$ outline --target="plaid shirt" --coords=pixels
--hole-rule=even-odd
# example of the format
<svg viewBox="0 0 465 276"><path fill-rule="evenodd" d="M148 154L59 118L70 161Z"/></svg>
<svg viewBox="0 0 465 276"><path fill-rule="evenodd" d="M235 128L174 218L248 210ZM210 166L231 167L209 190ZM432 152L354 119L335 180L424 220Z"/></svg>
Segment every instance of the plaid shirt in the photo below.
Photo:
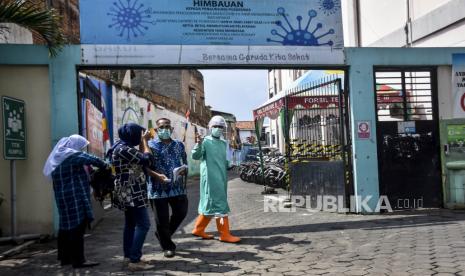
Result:
<svg viewBox="0 0 465 276"><path fill-rule="evenodd" d="M52 172L53 186L57 206L59 214L59 227L63 230L71 230L82 224L86 218L89 222L93 220L93 215L90 194L90 188L88 175L83 165L92 165L101 168L107 166L104 162L98 158L83 152L79 152L72 155L67 158Z"/></svg>

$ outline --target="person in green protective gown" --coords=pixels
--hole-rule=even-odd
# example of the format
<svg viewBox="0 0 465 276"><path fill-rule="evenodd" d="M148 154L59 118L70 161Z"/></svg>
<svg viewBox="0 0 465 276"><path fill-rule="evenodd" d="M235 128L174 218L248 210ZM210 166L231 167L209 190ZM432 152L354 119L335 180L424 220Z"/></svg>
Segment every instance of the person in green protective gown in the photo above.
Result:
<svg viewBox="0 0 465 276"><path fill-rule="evenodd" d="M201 160L200 171L200 200L198 208L199 215L192 234L205 239L212 239L213 235L205 234L205 229L212 218L215 217L218 230L220 235L219 240L225 242L236 243L240 241L240 238L231 235L229 228L229 223L228 214L230 210L227 200L227 171L229 163L226 157L227 142L220 138L227 126L224 118L220 116L214 116L209 123L209 128L212 134L207 136L203 139L197 134L197 143L192 151L192 159L197 160Z"/></svg>

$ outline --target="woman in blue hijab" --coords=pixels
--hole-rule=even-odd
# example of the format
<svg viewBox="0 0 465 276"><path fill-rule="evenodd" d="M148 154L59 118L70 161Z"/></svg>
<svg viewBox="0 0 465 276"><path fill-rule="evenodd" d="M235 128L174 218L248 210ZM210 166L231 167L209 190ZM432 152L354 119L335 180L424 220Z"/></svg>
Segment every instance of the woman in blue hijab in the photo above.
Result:
<svg viewBox="0 0 465 276"><path fill-rule="evenodd" d="M146 174L154 177L162 181L167 181L166 176L156 173L149 169L153 157L147 143L151 136L150 132L139 125L132 123L128 123L119 128L118 133L120 140L112 148L109 152L116 173L114 197L114 203L116 207L125 212L124 243L123 241L125 262L128 262L128 268L131 270L146 270L154 267L141 261L142 253L142 249L146 235L150 227L150 223L147 210L148 204L146 181ZM134 147L139 146L139 150Z"/></svg>

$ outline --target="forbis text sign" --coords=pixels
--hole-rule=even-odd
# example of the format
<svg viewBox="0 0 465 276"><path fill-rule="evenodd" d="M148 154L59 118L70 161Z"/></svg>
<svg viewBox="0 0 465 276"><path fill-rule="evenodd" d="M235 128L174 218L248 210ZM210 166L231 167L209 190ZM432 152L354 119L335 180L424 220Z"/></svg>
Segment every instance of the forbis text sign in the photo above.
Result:
<svg viewBox="0 0 465 276"><path fill-rule="evenodd" d="M118 65L126 57L133 59L135 64L144 63L152 63L158 54L162 56L164 64L343 64L343 36L340 0L249 0L245 1L195 0L80 0L81 28L81 42L83 46L83 62L87 63L114 60Z"/></svg>

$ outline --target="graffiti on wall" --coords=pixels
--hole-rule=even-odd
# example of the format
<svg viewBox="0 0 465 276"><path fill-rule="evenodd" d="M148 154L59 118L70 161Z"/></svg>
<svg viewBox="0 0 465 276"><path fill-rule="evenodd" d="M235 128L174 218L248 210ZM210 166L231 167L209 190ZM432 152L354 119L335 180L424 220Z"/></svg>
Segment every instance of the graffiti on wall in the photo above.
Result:
<svg viewBox="0 0 465 276"><path fill-rule="evenodd" d="M122 115L120 123L123 124L133 122L131 123L136 123L142 125L143 123L143 112L141 112L141 108L140 104L138 100L131 97L122 97L120 98L119 99L119 110Z"/></svg>

